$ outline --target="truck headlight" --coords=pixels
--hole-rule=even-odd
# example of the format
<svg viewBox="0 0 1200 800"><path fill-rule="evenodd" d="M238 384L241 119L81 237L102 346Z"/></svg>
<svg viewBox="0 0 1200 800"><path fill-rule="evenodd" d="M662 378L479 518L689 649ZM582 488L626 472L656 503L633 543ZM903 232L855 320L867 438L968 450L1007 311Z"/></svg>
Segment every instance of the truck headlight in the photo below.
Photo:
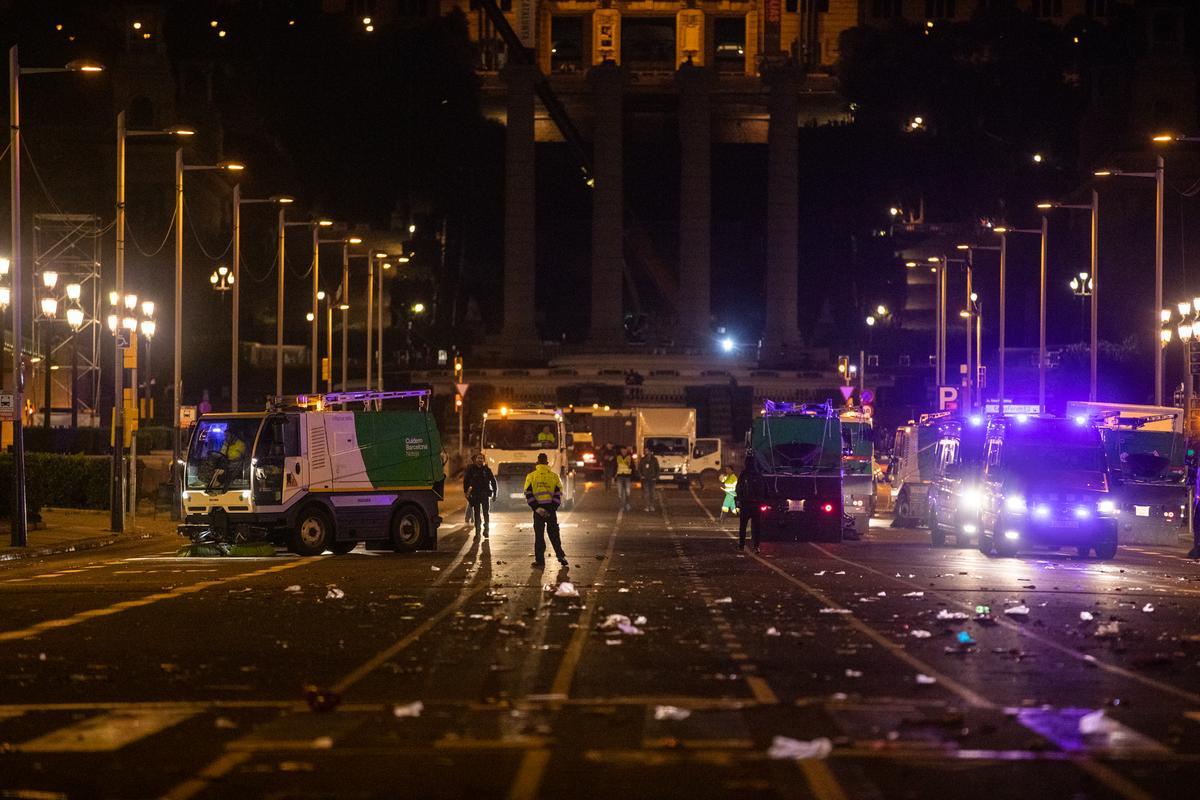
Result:
<svg viewBox="0 0 1200 800"><path fill-rule="evenodd" d="M962 491L960 498L961 504L963 509L972 511L977 510L982 506L983 500L983 494L978 488L969 488Z"/></svg>
<svg viewBox="0 0 1200 800"><path fill-rule="evenodd" d="M1110 516L1116 514L1117 510L1115 502L1111 500L1102 500L1097 503L1096 509L1098 513L1105 516Z"/></svg>
<svg viewBox="0 0 1200 800"><path fill-rule="evenodd" d="M1027 511L1027 504L1025 498L1019 495L1013 495L1005 498L1005 509L1011 512L1022 514Z"/></svg>

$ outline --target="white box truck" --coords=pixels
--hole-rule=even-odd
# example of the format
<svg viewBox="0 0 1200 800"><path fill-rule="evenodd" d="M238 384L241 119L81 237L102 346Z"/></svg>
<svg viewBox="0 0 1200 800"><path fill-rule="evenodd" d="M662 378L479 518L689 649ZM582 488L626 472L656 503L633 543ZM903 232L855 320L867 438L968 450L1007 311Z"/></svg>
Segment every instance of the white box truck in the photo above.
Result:
<svg viewBox="0 0 1200 800"><path fill-rule="evenodd" d="M691 408L669 408L643 407L637 409L639 436L638 454L651 451L658 459L660 470L659 482L669 481L685 488L690 482L690 460L696 440L696 410Z"/></svg>

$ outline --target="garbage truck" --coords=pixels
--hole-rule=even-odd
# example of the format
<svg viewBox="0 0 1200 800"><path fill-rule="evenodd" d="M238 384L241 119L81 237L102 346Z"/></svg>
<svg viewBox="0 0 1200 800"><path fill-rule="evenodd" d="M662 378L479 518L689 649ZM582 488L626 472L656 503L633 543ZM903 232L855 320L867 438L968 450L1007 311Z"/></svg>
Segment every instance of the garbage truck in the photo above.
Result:
<svg viewBox="0 0 1200 800"><path fill-rule="evenodd" d="M435 421L428 408L429 390L382 392L351 392L273 399L264 412L205 414L193 429L186 452L180 533L196 542L222 543L271 542L304 556L348 553L362 540L370 549L436 549L440 502L444 496L444 455Z"/></svg>
<svg viewBox="0 0 1200 800"><path fill-rule="evenodd" d="M538 455L546 454L550 468L558 473L563 485L562 508L568 510L573 507L575 496L575 471L571 461L570 437L561 411L555 408L504 405L487 411L484 415L480 441L485 460L497 480L497 508L525 507L524 480L535 467Z"/></svg>
<svg viewBox="0 0 1200 800"><path fill-rule="evenodd" d="M753 469L761 480L761 497L755 498L760 534L765 538L810 539L831 542L841 542L844 524L842 473L842 435L840 418L831 404L801 405L767 400L761 413L754 420L747 437L747 461L753 460Z"/></svg>

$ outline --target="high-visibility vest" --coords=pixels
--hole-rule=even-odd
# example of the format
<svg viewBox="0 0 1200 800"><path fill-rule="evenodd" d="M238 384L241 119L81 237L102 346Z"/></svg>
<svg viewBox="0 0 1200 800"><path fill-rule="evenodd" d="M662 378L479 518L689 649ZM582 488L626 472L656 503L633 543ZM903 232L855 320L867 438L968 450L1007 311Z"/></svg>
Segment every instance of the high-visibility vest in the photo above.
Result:
<svg viewBox="0 0 1200 800"><path fill-rule="evenodd" d="M616 475L632 475L632 461L629 456L621 455L616 456Z"/></svg>
<svg viewBox="0 0 1200 800"><path fill-rule="evenodd" d="M723 491L728 495L732 496L736 495L736 489L738 481L736 474L727 474L721 476L720 480L722 484Z"/></svg>
<svg viewBox="0 0 1200 800"><path fill-rule="evenodd" d="M532 502L538 505L552 505L556 507L561 503L562 485L559 476L546 465L538 464L532 472L528 473L524 486L524 492L527 502Z"/></svg>

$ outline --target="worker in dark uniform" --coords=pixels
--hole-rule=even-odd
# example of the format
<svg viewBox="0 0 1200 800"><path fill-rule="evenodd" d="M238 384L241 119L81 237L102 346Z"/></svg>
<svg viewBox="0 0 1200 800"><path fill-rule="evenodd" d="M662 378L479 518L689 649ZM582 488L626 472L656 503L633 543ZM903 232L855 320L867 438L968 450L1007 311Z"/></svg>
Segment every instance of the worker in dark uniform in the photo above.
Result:
<svg viewBox="0 0 1200 800"><path fill-rule="evenodd" d="M545 535L549 534L549 539L559 563L565 567L569 566L561 545L560 532L557 516L557 511L561 503L563 487L559 475L549 468L547 455L539 452L535 469L527 475L524 486L524 493L528 504L533 511L533 523L535 538L535 560L531 566L545 567Z"/></svg>
<svg viewBox="0 0 1200 800"><path fill-rule="evenodd" d="M476 453L471 464L464 470L463 481L464 494L468 502L468 523L473 522L476 536L482 534L483 538L488 538L490 530L489 500L496 496L497 484L495 477L487 465L484 453Z"/></svg>
<svg viewBox="0 0 1200 800"><path fill-rule="evenodd" d="M762 478L757 466L757 462L752 453L747 452L742 474L737 478L736 497L739 514L739 531L738 550L744 550L747 527L750 527L753 552L759 553L760 514L759 505L764 496Z"/></svg>

